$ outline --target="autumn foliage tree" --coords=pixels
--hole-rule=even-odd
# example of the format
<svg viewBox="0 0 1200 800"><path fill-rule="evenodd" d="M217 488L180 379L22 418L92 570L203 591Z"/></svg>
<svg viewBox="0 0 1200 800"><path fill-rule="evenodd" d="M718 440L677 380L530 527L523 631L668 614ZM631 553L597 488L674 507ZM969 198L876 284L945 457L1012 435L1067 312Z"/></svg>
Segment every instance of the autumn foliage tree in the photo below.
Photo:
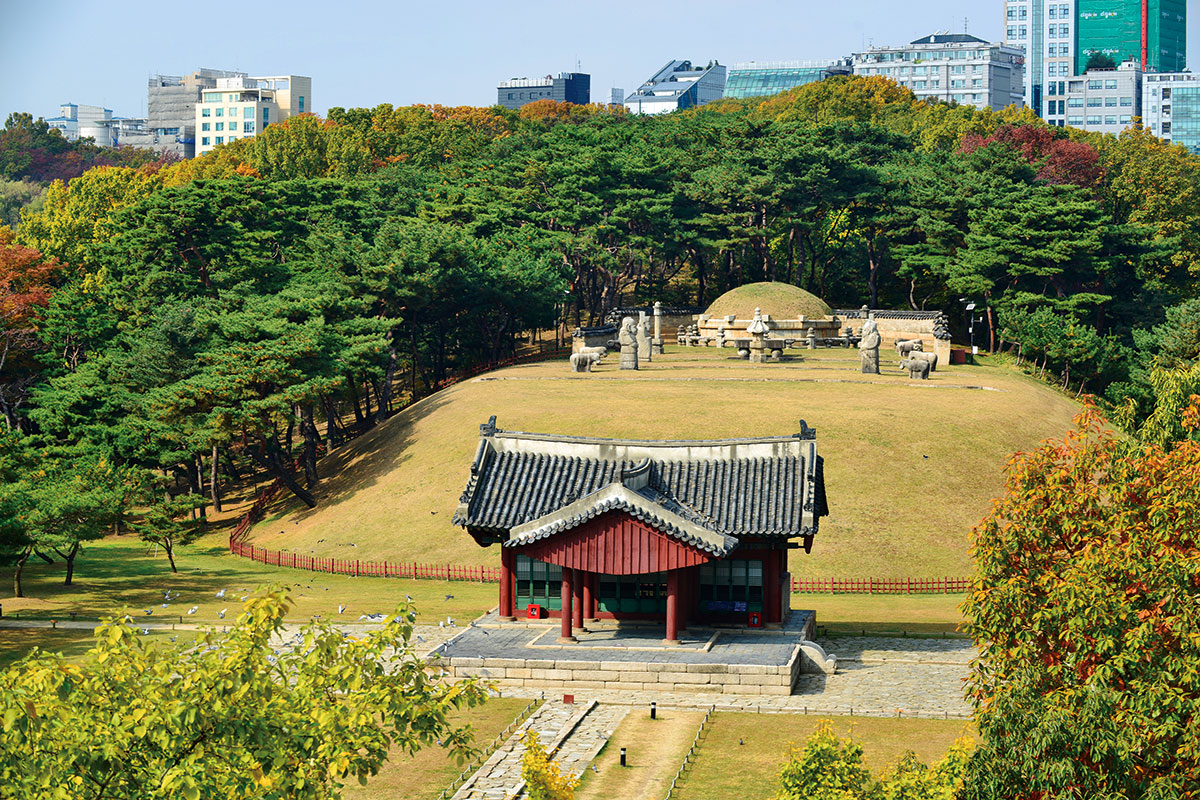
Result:
<svg viewBox="0 0 1200 800"><path fill-rule="evenodd" d="M1200 783L1200 611L1195 599L1200 576L1200 442L1184 441L1171 448L1130 443L1115 436L1094 409L1086 408L1065 440L1047 442L1031 453L1015 455L1008 467L1007 491L972 535L977 572L964 612L982 655L972 667L969 685L982 742L971 764L964 798L1193 798ZM1184 427L1197 427L1200 396L1184 414Z"/></svg>
<svg viewBox="0 0 1200 800"><path fill-rule="evenodd" d="M9 430L21 428L20 408L28 401L30 387L36 380L37 366L33 358L43 347L38 338L38 315L48 304L53 288L53 283L61 268L55 260L43 258L37 250L15 244L10 230L0 225L0 411Z"/></svg>
<svg viewBox="0 0 1200 800"><path fill-rule="evenodd" d="M990 135L969 134L964 137L960 147L962 152L968 154L982 147L998 142L1017 150L1027 162L1036 166L1038 179L1048 183L1071 184L1087 188L1095 187L1104 175L1099 153L1091 144L1071 140L1058 134L1054 128L1041 125L1000 125Z"/></svg>

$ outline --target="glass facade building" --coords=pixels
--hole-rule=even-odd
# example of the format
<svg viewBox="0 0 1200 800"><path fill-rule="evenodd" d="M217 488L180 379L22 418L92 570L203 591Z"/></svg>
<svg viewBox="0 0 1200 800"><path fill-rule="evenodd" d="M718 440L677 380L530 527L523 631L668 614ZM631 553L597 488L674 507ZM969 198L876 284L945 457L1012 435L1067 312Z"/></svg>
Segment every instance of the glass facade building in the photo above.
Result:
<svg viewBox="0 0 1200 800"><path fill-rule="evenodd" d="M1152 133L1167 141L1185 146L1194 154L1200 154L1200 76L1189 72L1171 73L1150 73L1143 76L1142 92L1143 124Z"/></svg>
<svg viewBox="0 0 1200 800"><path fill-rule="evenodd" d="M1142 30L1142 0L1077 0L1076 48L1075 71L1081 75L1090 56L1095 53L1111 56L1116 64L1131 59L1141 62ZM1183 70L1186 65L1186 0L1147 0L1147 57L1143 69L1148 71L1173 72Z"/></svg>
<svg viewBox="0 0 1200 800"><path fill-rule="evenodd" d="M852 73L852 65L841 61L824 61L804 62L800 61L734 63L726 79L725 98L744 98L774 95L806 84L822 80L833 75L847 75Z"/></svg>

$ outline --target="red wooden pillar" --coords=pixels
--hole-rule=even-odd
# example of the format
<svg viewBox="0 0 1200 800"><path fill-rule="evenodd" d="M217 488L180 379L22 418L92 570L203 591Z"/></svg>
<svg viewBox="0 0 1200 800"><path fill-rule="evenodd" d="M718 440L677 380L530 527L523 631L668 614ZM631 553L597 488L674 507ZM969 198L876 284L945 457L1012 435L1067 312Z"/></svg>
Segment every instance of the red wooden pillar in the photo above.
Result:
<svg viewBox="0 0 1200 800"><path fill-rule="evenodd" d="M573 642L577 641L572 634L572 596L573 570L565 567L562 570L561 593L561 629L559 641Z"/></svg>
<svg viewBox="0 0 1200 800"><path fill-rule="evenodd" d="M688 621L691 598L692 568L679 569L679 596L677 606L677 628L681 631L686 630Z"/></svg>
<svg viewBox="0 0 1200 800"><path fill-rule="evenodd" d="M679 578L679 570L668 570L667 578L666 623L665 643L670 644L678 644Z"/></svg>
<svg viewBox="0 0 1200 800"><path fill-rule="evenodd" d="M596 577L596 573L586 573L583 578L582 599L582 614L581 627L582 625L582 620L595 620L595 599L594 586Z"/></svg>
<svg viewBox="0 0 1200 800"><path fill-rule="evenodd" d="M499 616L501 620L508 621L515 620L515 577L514 572L515 554L511 548L501 546L501 571L499 593Z"/></svg>
<svg viewBox="0 0 1200 800"><path fill-rule="evenodd" d="M779 550L772 549L767 551L768 556L764 565L764 600L765 604L764 623L775 623L780 622L779 614L780 600L779 589L780 591Z"/></svg>
<svg viewBox="0 0 1200 800"><path fill-rule="evenodd" d="M572 621L573 627L578 630L583 630L583 618L585 606L584 599L584 586L587 575L584 571L577 569L573 569L573 575L572 586L573 590Z"/></svg>

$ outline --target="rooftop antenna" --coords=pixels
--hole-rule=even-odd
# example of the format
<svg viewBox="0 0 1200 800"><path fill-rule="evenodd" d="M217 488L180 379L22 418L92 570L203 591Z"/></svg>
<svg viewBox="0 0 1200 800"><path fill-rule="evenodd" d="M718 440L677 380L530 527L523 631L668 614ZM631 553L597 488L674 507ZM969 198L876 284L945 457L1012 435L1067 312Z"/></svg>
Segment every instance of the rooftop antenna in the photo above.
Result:
<svg viewBox="0 0 1200 800"><path fill-rule="evenodd" d="M967 17L963 17L963 30L964 34L968 33L968 25L969 21Z"/></svg>

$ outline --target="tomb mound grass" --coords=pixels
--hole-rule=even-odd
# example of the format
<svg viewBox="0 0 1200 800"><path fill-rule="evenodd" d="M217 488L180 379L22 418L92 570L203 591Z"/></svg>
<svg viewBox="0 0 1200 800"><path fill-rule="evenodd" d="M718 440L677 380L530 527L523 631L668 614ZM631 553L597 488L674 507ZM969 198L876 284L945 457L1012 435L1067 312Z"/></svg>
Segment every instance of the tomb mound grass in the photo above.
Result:
<svg viewBox="0 0 1200 800"><path fill-rule="evenodd" d="M819 297L794 285L776 281L746 284L724 293L709 306L707 313L714 317L734 315L739 319L752 319L755 307L777 320L796 319L802 316L809 318L821 318L832 314L832 309Z"/></svg>

